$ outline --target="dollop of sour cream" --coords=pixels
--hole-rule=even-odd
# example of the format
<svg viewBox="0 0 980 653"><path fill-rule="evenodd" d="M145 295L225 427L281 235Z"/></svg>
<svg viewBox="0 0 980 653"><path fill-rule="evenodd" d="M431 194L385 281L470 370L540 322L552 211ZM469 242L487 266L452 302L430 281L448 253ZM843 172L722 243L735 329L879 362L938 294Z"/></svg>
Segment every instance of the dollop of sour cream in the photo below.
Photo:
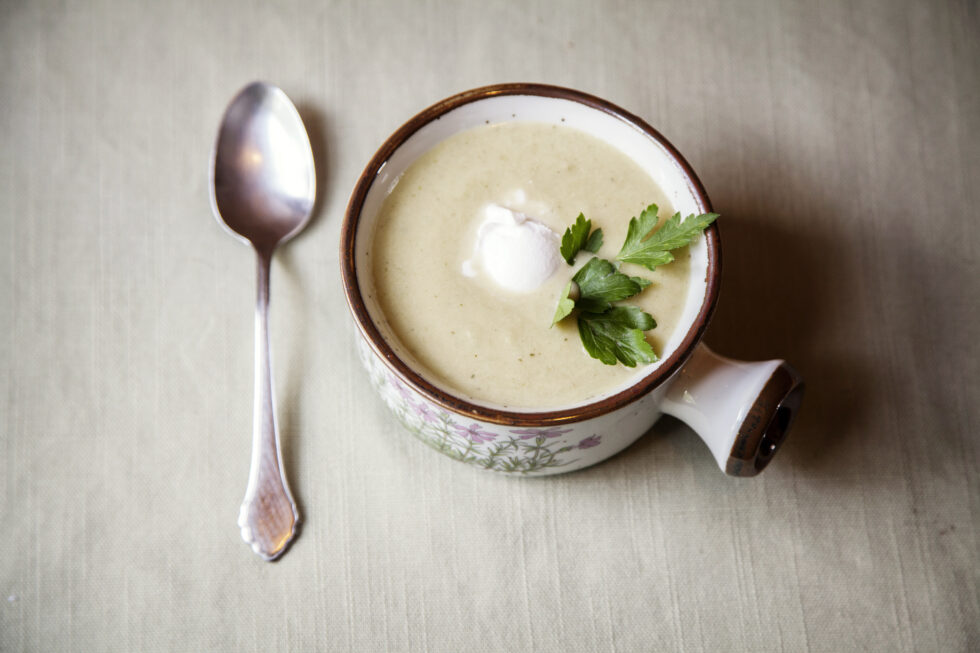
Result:
<svg viewBox="0 0 980 653"><path fill-rule="evenodd" d="M558 268L562 262L559 250L559 236L545 225L520 212L492 202L481 209L481 221L477 231L472 257L462 263L462 273L468 277L476 277L482 273L501 288L514 293L526 293L539 288Z"/></svg>

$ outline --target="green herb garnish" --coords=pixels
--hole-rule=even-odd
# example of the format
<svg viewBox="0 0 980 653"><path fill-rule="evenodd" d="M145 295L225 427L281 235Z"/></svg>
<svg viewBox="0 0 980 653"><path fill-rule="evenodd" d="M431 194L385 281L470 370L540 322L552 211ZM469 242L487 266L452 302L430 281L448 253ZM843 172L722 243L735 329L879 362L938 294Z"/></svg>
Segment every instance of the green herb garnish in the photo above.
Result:
<svg viewBox="0 0 980 653"><path fill-rule="evenodd" d="M591 356L609 365L615 365L618 360L628 367L635 367L637 362L645 364L654 362L659 359L645 338L644 331L656 327L656 322L652 317L636 306L613 306L603 313L581 312L578 317L578 329L584 346Z"/></svg>
<svg viewBox="0 0 980 653"><path fill-rule="evenodd" d="M595 254L602 245L603 237L601 229L591 233L591 220L587 220L581 212L574 224L567 229L562 238L560 249L561 255L569 265L573 264L577 253L583 248Z"/></svg>
<svg viewBox="0 0 980 653"><path fill-rule="evenodd" d="M552 325L553 326L572 313L575 307L575 301L570 297L573 281L569 281L566 285L559 300L553 320Z"/></svg>
<svg viewBox="0 0 980 653"><path fill-rule="evenodd" d="M631 218L625 243L617 256L618 260L642 265L653 271L659 266L667 264L674 260L672 251L689 244L719 216L715 213L707 213L696 216L690 215L682 223L680 213L676 213L651 235L651 231L656 227L658 219L658 206L651 205L638 217Z"/></svg>
<svg viewBox="0 0 980 653"><path fill-rule="evenodd" d="M552 326L578 310L577 323L583 346L590 356L610 365L620 362L629 367L655 362L659 358L646 340L644 332L657 327L654 318L636 306L612 304L636 295L652 284L650 280L621 273L614 263L595 256L579 269L563 290L553 319ZM639 216L631 219L626 240L617 257L620 261L642 265L652 270L675 260L671 251L688 245L719 216L714 213L691 215L682 222L678 212L657 229L658 207L650 204ZM591 222L580 213L573 225L567 229L562 239L560 253L570 265L577 254L582 248L595 254L602 245L602 229L591 232Z"/></svg>
<svg viewBox="0 0 980 653"><path fill-rule="evenodd" d="M573 280L579 288L580 295L575 304L580 310L595 313L602 313L611 307L611 302L626 299L639 293L644 287L639 281L649 284L646 280L630 277L619 272L611 262L597 257L591 259L574 275Z"/></svg>
<svg viewBox="0 0 980 653"><path fill-rule="evenodd" d="M597 253L603 243L603 233L601 229L597 229L591 233L584 247L584 249L592 253Z"/></svg>

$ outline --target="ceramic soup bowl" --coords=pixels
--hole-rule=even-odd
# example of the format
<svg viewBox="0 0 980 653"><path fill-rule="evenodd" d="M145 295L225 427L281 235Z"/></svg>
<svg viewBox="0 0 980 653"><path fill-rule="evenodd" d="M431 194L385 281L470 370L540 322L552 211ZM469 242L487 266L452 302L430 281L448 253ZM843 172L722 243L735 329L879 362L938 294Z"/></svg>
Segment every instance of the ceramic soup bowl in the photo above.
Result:
<svg viewBox="0 0 980 653"><path fill-rule="evenodd" d="M714 308L719 288L721 256L718 226L712 225L691 247L690 284L681 322L665 346L659 361L646 367L627 384L581 404L540 412L514 411L467 399L421 375L388 329L383 313L371 298L369 255L372 237L382 203L401 175L418 157L443 140L463 130L485 124L519 120L568 125L584 131L616 147L643 168L657 182L683 216L711 211L710 201L692 168L665 138L639 118L599 98L564 88L531 84L504 84L468 91L439 102L413 117L384 143L359 178L346 211L341 238L341 264L346 297L358 330L360 354L378 394L408 431L427 444L450 457L484 469L519 475L546 475L572 471L600 462L632 444L665 412L684 421L704 440L721 469L732 476L753 476L763 469L778 449L800 405L803 391L800 377L785 361L739 362L716 355L700 342Z"/></svg>

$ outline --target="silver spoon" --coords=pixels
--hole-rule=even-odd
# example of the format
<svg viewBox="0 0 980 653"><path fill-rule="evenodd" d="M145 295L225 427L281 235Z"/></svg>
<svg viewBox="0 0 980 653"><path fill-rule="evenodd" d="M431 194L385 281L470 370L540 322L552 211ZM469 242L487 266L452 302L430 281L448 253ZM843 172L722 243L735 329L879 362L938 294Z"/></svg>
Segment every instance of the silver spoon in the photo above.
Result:
<svg viewBox="0 0 980 653"><path fill-rule="evenodd" d="M255 321L255 375L252 454L248 483L238 520L243 539L264 559L273 560L282 554L295 535L299 515L283 471L274 404L269 346L268 319L270 263L276 247L301 231L311 216L315 195L315 169L309 138L297 110L282 90L272 85L256 82L243 88L226 109L215 146L211 174L211 201L215 216L235 237L254 246L258 261L258 288Z"/></svg>

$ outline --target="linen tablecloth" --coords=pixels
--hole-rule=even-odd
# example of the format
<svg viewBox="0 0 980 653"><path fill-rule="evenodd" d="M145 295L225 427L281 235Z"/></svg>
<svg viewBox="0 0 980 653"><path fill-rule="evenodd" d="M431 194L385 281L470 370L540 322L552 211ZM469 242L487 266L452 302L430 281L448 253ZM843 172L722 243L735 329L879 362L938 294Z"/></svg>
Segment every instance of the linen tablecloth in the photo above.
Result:
<svg viewBox="0 0 980 653"><path fill-rule="evenodd" d="M551 2L114 2L4 1L0 11L0 651L299 650L350 651L975 651L980 649L978 444L980 387L980 37L977 2ZM689 428L665 418L627 452L586 471L539 481L493 476L445 459L407 436L374 397L354 352L355 337L339 280L338 236L344 205L359 171L382 141L416 110L464 89L505 81L534 81L576 87L637 113L665 134L692 162L719 212L724 251L723 294L706 342L723 354L751 360L785 357L805 376L809 391L790 440L760 478L726 478ZM320 199L313 223L274 260L272 285L272 343L285 464L304 519L300 537L279 563L265 564L241 542L235 521L250 458L254 257L221 230L210 214L207 181L210 150L224 106L238 89L255 78L277 83L295 100L308 125L319 167Z"/></svg>

